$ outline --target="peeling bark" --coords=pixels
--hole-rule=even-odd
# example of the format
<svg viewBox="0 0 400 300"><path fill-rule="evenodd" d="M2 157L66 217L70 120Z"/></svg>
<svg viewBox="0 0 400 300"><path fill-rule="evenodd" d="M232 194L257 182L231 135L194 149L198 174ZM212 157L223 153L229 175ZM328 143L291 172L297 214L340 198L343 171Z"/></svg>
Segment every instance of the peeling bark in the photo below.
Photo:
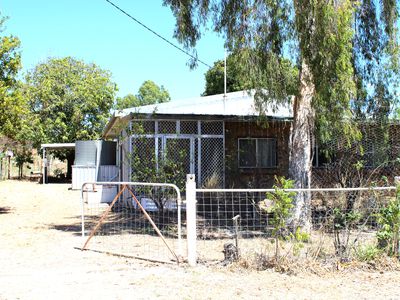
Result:
<svg viewBox="0 0 400 300"><path fill-rule="evenodd" d="M312 158L311 154L312 146L312 138L315 120L315 113L312 107L312 102L315 92L315 87L310 69L307 63L303 59L300 74L300 81L299 94L294 98L293 108L294 114L289 143L290 148L289 157L289 177L295 181L295 188L310 188L311 182L311 178ZM309 192L306 193L298 193L295 199L293 215L290 222L293 229L299 227L308 232L311 230L311 196Z"/></svg>

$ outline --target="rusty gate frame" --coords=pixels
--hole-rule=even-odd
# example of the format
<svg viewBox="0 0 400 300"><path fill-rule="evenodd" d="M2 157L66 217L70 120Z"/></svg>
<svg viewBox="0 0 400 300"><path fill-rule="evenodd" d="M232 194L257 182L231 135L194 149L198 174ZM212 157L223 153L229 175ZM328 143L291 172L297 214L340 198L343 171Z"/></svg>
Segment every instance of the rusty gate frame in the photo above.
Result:
<svg viewBox="0 0 400 300"><path fill-rule="evenodd" d="M135 201L138 206L163 242L168 249L175 258L178 265L183 260L182 247L181 210L182 206L182 202L180 190L175 184L163 183L128 182L119 182L112 181L108 182L83 182L81 189L81 225L82 231L81 229L82 238L85 239L85 205L83 193L86 192L85 187L92 184L94 190L96 185L102 185L122 186L122 187L114 198L113 200L101 216L98 222L89 235L81 249L82 251L87 249L87 245L98 229L99 229L114 205L125 190L127 190ZM177 223L178 231L177 229L178 241L178 253L175 253L169 245L155 223L137 198L134 194L129 186L139 186L162 187L169 187L174 189L177 194Z"/></svg>

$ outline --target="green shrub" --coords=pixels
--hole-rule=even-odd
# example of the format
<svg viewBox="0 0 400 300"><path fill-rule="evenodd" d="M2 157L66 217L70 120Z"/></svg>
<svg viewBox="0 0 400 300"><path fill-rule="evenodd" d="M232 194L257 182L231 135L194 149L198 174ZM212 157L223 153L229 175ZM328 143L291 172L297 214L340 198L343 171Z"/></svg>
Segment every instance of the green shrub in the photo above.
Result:
<svg viewBox="0 0 400 300"><path fill-rule="evenodd" d="M352 228L356 226L359 221L361 217L361 214L355 211L351 210L351 211L335 208L333 211L333 224L334 242L335 252L338 257L342 260L347 260L350 255L350 251L351 247L350 238Z"/></svg>
<svg viewBox="0 0 400 300"><path fill-rule="evenodd" d="M284 191L284 189L289 189L294 187L294 182L283 177L279 177L275 176L276 183L273 187L275 190L275 192L266 194L267 199L273 202L270 211L273 215L272 218L271 223L273 227L272 234L275 239L275 258L277 261L279 254L279 239L289 239L293 237L287 230L288 225L287 222L291 214L291 212L294 206L293 204L295 193L291 192Z"/></svg>
<svg viewBox="0 0 400 300"><path fill-rule="evenodd" d="M378 243L378 247L382 249L386 249L387 253L394 256L399 256L399 241L400 219L400 187L398 184L396 192L396 198L389 202L385 207L381 208L378 214L377 219L380 228L377 234Z"/></svg>
<svg viewBox="0 0 400 300"><path fill-rule="evenodd" d="M368 245L364 246L361 246L355 249L355 253L358 260L364 262L369 262L373 261L379 256L382 254L382 250L373 245Z"/></svg>

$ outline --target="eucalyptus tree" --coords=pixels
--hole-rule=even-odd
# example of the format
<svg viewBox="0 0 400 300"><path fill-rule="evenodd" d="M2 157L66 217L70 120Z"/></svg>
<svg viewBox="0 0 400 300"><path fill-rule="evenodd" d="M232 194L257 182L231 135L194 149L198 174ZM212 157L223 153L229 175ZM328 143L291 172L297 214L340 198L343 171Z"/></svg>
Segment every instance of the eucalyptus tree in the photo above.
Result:
<svg viewBox="0 0 400 300"><path fill-rule="evenodd" d="M232 92L244 90L253 89L257 86L248 76L246 67L241 62L240 53L234 52L228 55L226 59L226 92ZM224 93L224 82L225 64L224 60L219 60L213 63L213 67L207 70L205 74L205 89L202 95L204 96ZM288 93L290 94L295 92L298 78L298 68L289 60L287 59L282 61L282 68L281 70L287 84ZM244 50L248 52L248 49ZM243 50L238 52L245 51Z"/></svg>
<svg viewBox="0 0 400 300"><path fill-rule="evenodd" d="M248 71L247 75L257 89L256 100L261 110L267 102L277 104L290 101L293 106L293 119L290 138L289 177L295 180L296 188L310 188L312 159L312 140L315 132L321 140L326 140L338 133L346 137L348 143L359 137L359 132L353 121L355 108L362 113L367 113L365 106L366 94L373 96L375 90L383 95L390 90L391 85L385 79L398 77L398 0L312 0L263 0L164 0L164 4L170 7L176 19L176 26L174 35L187 49L194 50L197 42L202 36L202 29L209 26L224 37L226 47L232 51L240 50L240 62ZM294 214L294 226L310 227L310 198L308 193L296 196ZM283 66L286 58L298 64L299 75L294 97L291 98L290 90ZM369 73L369 64L373 60L373 70ZM384 103L388 98L382 97ZM382 85L386 87L382 93Z"/></svg>

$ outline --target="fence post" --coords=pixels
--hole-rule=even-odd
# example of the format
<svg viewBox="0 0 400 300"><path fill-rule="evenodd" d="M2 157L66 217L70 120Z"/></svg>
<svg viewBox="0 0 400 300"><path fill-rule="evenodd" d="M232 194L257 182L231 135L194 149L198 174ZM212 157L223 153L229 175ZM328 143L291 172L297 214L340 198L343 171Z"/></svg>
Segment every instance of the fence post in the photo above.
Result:
<svg viewBox="0 0 400 300"><path fill-rule="evenodd" d="M187 238L187 248L188 262L190 266L196 266L197 259L196 246L197 233L196 232L196 189L195 174L187 174L186 189L186 204Z"/></svg>

